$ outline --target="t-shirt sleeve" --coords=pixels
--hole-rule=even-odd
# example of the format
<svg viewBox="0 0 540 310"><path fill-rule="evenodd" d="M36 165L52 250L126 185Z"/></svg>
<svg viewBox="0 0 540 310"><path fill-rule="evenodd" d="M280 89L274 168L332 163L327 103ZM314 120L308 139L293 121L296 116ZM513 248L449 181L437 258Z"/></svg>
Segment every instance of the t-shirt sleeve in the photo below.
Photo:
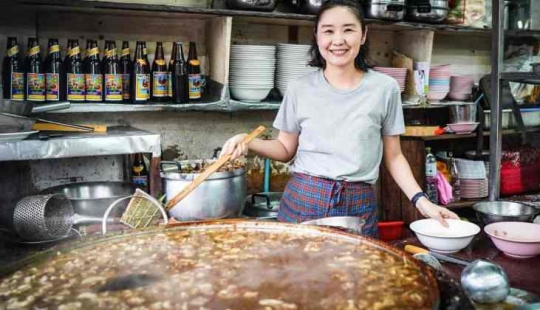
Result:
<svg viewBox="0 0 540 310"><path fill-rule="evenodd" d="M293 91L292 87L288 87L279 110L273 124L274 128L289 133L296 134L300 133L300 127L297 118L296 112L297 106L296 97Z"/></svg>
<svg viewBox="0 0 540 310"><path fill-rule="evenodd" d="M384 120L382 130L382 134L387 136L394 135L400 135L405 133L405 129L401 97L399 89L393 89L387 104L386 114Z"/></svg>

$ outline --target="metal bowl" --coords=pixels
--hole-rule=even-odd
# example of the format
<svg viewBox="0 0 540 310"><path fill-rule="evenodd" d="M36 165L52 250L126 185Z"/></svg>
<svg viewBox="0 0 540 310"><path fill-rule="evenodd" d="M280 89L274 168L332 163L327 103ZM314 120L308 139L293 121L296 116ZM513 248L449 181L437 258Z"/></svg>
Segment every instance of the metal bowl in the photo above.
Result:
<svg viewBox="0 0 540 310"><path fill-rule="evenodd" d="M334 217L329 217L306 221L300 224L307 225L325 226L328 227L337 228L341 230L344 230L353 234L362 235L362 229L366 222L365 220L359 217L351 216L338 216Z"/></svg>
<svg viewBox="0 0 540 310"><path fill-rule="evenodd" d="M133 184L124 182L102 181L104 182L90 182L74 183L52 187L42 191L42 194L62 193L70 200L74 208L75 214L102 217L111 203L120 198L128 196L133 194L136 188ZM111 215L115 217L121 216L130 200L126 200L124 204L114 209Z"/></svg>
<svg viewBox="0 0 540 310"><path fill-rule="evenodd" d="M533 207L514 202L499 201L495 202L483 202L475 204L473 208L476 212L478 219L486 225L491 223L498 222L532 222L536 214L536 211Z"/></svg>
<svg viewBox="0 0 540 310"><path fill-rule="evenodd" d="M226 0L226 4L227 8L232 9L244 10L259 11L272 11L276 8L278 1L276 0Z"/></svg>
<svg viewBox="0 0 540 310"><path fill-rule="evenodd" d="M451 123L469 123L476 122L477 105L473 103L472 104L468 104L450 105L450 109L451 115L450 119Z"/></svg>

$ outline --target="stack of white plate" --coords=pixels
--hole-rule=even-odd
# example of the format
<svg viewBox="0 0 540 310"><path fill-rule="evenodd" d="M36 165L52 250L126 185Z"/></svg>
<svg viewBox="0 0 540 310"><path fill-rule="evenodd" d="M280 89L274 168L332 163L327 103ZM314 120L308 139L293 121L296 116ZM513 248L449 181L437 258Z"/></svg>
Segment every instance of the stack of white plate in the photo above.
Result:
<svg viewBox="0 0 540 310"><path fill-rule="evenodd" d="M309 54L310 45L288 44L281 44L277 44L277 61L276 84L282 95L284 95L286 91L288 83L302 76L318 69L318 68L307 66L311 58Z"/></svg>
<svg viewBox="0 0 540 310"><path fill-rule="evenodd" d="M241 101L252 102L259 102L265 98L274 87L274 76L276 59L275 56L275 46L252 45L231 45L231 51L230 64L229 89L233 98Z"/></svg>

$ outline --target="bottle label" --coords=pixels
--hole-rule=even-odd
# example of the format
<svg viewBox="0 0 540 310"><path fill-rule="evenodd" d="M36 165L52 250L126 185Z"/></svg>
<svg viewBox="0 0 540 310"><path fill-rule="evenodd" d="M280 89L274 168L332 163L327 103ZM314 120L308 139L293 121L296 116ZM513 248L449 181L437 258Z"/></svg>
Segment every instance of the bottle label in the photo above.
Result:
<svg viewBox="0 0 540 310"><path fill-rule="evenodd" d="M107 58L111 58L116 55L117 55L117 50L115 49L111 49L113 50L107 50L106 52L106 56Z"/></svg>
<svg viewBox="0 0 540 310"><path fill-rule="evenodd" d="M130 49L128 48L124 48L126 49L122 49L121 54L122 58L124 56L129 56L130 54Z"/></svg>
<svg viewBox="0 0 540 310"><path fill-rule="evenodd" d="M46 96L46 100L51 101L59 101L59 74L57 73L47 73L46 76L46 89L47 87Z"/></svg>
<svg viewBox="0 0 540 310"><path fill-rule="evenodd" d="M168 94L168 73L166 72L154 72L153 75L153 96L156 97L166 97Z"/></svg>
<svg viewBox="0 0 540 310"><path fill-rule="evenodd" d="M87 50L86 55L86 57L95 56L93 55L98 55L99 53L99 49L98 47L94 47L94 48Z"/></svg>
<svg viewBox="0 0 540 310"><path fill-rule="evenodd" d="M155 61L157 65L163 66L166 65L166 61L163 59L156 59Z"/></svg>
<svg viewBox="0 0 540 310"><path fill-rule="evenodd" d="M189 99L197 99L201 98L201 83L202 83L200 74L190 74L189 77Z"/></svg>
<svg viewBox="0 0 540 310"><path fill-rule="evenodd" d="M112 101L121 101L123 98L122 83L123 85L123 75L117 74L105 74L105 100Z"/></svg>
<svg viewBox="0 0 540 310"><path fill-rule="evenodd" d="M171 98L173 97L172 80L172 72L168 72L167 82L167 96Z"/></svg>
<svg viewBox="0 0 540 310"><path fill-rule="evenodd" d="M7 56L10 57L15 55L18 54L19 50L18 46L15 46L11 47L11 48L7 50Z"/></svg>
<svg viewBox="0 0 540 310"><path fill-rule="evenodd" d="M60 46L58 45L54 45L49 48L49 53L61 52L60 51Z"/></svg>
<svg viewBox="0 0 540 310"><path fill-rule="evenodd" d="M70 101L84 101L85 97L85 74L73 74L69 73L67 76L67 99Z"/></svg>
<svg viewBox="0 0 540 310"><path fill-rule="evenodd" d="M194 60L190 60L189 63L190 65L195 66L200 66L200 61L196 59L192 59Z"/></svg>
<svg viewBox="0 0 540 310"><path fill-rule="evenodd" d="M148 184L148 177L146 176L133 176L132 178L132 182L137 186L146 187Z"/></svg>
<svg viewBox="0 0 540 310"><path fill-rule="evenodd" d="M103 96L102 89L102 80L103 76L100 74L87 74L85 75L86 81L86 100L89 101L102 101L102 94Z"/></svg>
<svg viewBox="0 0 540 310"><path fill-rule="evenodd" d="M11 82L11 99L14 100L24 100L24 73L14 72L12 73Z"/></svg>
<svg viewBox="0 0 540 310"><path fill-rule="evenodd" d="M425 172L426 177L436 177L436 175L437 169L436 164L431 164L431 163L426 165L426 174Z"/></svg>
<svg viewBox="0 0 540 310"><path fill-rule="evenodd" d="M72 57L78 55L76 54L80 54L80 47L78 46L76 47L75 47L69 50L69 56Z"/></svg>
<svg viewBox="0 0 540 310"><path fill-rule="evenodd" d="M45 101L45 75L40 73L27 73L27 100L32 101Z"/></svg>
<svg viewBox="0 0 540 310"><path fill-rule="evenodd" d="M36 55L40 53L40 46L35 46L31 48L28 51L28 56L32 56Z"/></svg>
<svg viewBox="0 0 540 310"><path fill-rule="evenodd" d="M131 80L130 74L123 74L122 77L122 98L125 100L130 100L131 98L131 88L130 86Z"/></svg>
<svg viewBox="0 0 540 310"><path fill-rule="evenodd" d="M136 74L136 95L135 100L139 101L140 100L148 100L150 97L150 75L148 74Z"/></svg>
<svg viewBox="0 0 540 310"><path fill-rule="evenodd" d="M137 63L138 63L142 65L147 65L147 63L145 59L137 59Z"/></svg>

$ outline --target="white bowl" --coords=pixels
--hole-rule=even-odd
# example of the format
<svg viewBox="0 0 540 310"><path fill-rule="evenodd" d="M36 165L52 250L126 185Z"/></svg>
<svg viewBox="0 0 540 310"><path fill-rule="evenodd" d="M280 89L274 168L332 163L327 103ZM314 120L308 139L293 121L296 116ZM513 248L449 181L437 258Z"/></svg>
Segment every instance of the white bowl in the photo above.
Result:
<svg viewBox="0 0 540 310"><path fill-rule="evenodd" d="M270 87L259 88L257 87L246 87L248 88L240 87L229 87L230 92L232 97L238 100L248 102L259 102L267 97L272 88Z"/></svg>
<svg viewBox="0 0 540 310"><path fill-rule="evenodd" d="M457 134L468 134L473 132L477 127L479 123L477 122L470 122L466 123L457 123L447 124L447 125L450 129L451 130Z"/></svg>
<svg viewBox="0 0 540 310"><path fill-rule="evenodd" d="M480 228L478 225L465 221L451 219L447 219L449 226L448 228L441 225L437 220L431 219L421 219L410 224L410 227L415 233L421 243L432 251L443 253L455 253L468 246L476 234L480 233Z"/></svg>

